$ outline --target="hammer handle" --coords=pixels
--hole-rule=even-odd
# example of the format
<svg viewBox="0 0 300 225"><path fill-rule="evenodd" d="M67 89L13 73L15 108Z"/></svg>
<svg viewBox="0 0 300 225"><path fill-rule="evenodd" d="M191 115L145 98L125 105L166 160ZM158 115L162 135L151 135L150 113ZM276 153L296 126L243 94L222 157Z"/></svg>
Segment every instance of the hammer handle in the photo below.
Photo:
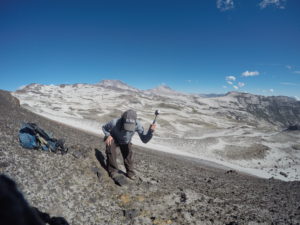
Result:
<svg viewBox="0 0 300 225"><path fill-rule="evenodd" d="M156 115L154 120L152 124L155 124L156 122L157 115Z"/></svg>

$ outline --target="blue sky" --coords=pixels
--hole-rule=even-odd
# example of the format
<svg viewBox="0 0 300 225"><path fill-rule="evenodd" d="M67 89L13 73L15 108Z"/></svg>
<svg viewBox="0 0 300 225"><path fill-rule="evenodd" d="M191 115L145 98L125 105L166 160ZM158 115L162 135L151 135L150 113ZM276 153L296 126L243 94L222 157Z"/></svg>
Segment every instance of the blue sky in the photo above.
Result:
<svg viewBox="0 0 300 225"><path fill-rule="evenodd" d="M138 88L146 89L165 84L176 90L196 93L223 93L234 90L265 95L283 95L300 97L300 0L200 0L195 1L185 0L94 0L27 0L0 0L0 89L13 90L30 83L52 84L73 83L96 83L104 79L118 79Z"/></svg>

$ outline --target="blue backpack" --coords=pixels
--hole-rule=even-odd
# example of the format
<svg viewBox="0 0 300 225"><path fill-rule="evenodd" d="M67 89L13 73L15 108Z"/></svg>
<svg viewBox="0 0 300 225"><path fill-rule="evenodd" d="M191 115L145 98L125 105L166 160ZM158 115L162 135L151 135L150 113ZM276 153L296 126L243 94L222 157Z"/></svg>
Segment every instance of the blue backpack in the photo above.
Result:
<svg viewBox="0 0 300 225"><path fill-rule="evenodd" d="M66 153L68 149L64 147L64 140L61 139L59 140L53 138L40 128L34 123L23 123L20 130L19 131L19 140L22 147L29 149L40 149L46 151L56 152L59 150L62 154Z"/></svg>

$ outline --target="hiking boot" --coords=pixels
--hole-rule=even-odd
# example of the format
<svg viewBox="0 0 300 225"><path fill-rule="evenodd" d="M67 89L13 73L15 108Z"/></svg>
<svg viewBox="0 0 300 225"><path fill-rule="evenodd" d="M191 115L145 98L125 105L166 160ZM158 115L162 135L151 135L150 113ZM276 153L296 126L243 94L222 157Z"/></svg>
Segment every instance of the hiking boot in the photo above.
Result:
<svg viewBox="0 0 300 225"><path fill-rule="evenodd" d="M122 186L127 184L126 179L123 175L117 174L112 176L111 176L113 180L117 185Z"/></svg>
<svg viewBox="0 0 300 225"><path fill-rule="evenodd" d="M128 173L126 174L129 179L132 180L136 180L137 178L136 174L134 173Z"/></svg>

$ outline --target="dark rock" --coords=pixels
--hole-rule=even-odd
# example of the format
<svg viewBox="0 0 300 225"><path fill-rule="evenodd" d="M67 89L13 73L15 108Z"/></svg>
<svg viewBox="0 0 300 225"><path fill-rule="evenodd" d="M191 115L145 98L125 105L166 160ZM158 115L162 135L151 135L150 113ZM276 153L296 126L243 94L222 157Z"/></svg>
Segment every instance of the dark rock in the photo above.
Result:
<svg viewBox="0 0 300 225"><path fill-rule="evenodd" d="M238 223L234 221L227 223L225 224L227 225L238 225Z"/></svg>
<svg viewBox="0 0 300 225"><path fill-rule="evenodd" d="M115 183L116 184L120 186L126 185L127 183L126 179L124 175L118 174L120 175L117 175L112 178Z"/></svg>
<svg viewBox="0 0 300 225"><path fill-rule="evenodd" d="M295 150L300 150L300 144L296 144L292 145L292 148Z"/></svg>
<svg viewBox="0 0 300 225"><path fill-rule="evenodd" d="M97 171L96 174L99 182L100 181L101 183L102 179L102 175L100 171Z"/></svg>
<svg viewBox="0 0 300 225"><path fill-rule="evenodd" d="M69 147L68 148L68 152L70 152L74 157L78 159L82 158L86 158L89 151L89 148L85 146L80 144L75 144L77 145L72 145Z"/></svg>
<svg viewBox="0 0 300 225"><path fill-rule="evenodd" d="M94 198L89 198L89 202L91 203L95 203L97 200Z"/></svg>
<svg viewBox="0 0 300 225"><path fill-rule="evenodd" d="M227 169L226 174L233 174L238 173L234 170L228 170Z"/></svg>
<svg viewBox="0 0 300 225"><path fill-rule="evenodd" d="M180 202L185 203L187 201L187 197L185 193L181 193L180 196Z"/></svg>
<svg viewBox="0 0 300 225"><path fill-rule="evenodd" d="M192 216L196 215L196 211L194 210L190 210L187 212L189 212L191 216Z"/></svg>
<svg viewBox="0 0 300 225"><path fill-rule="evenodd" d="M97 167L92 167L91 170L93 173L98 174L96 173L101 173L100 169Z"/></svg>
<svg viewBox="0 0 300 225"><path fill-rule="evenodd" d="M289 176L285 173L281 171L279 174L285 177L287 177Z"/></svg>
<svg viewBox="0 0 300 225"><path fill-rule="evenodd" d="M123 214L125 218L126 216L126 218L131 220L132 219L137 216L138 216L138 210L134 209L131 209L127 210L123 210Z"/></svg>
<svg viewBox="0 0 300 225"><path fill-rule="evenodd" d="M9 166L9 163L7 162L0 162L0 168L4 168Z"/></svg>
<svg viewBox="0 0 300 225"><path fill-rule="evenodd" d="M207 183L211 183L212 181L209 179L206 180Z"/></svg>
<svg viewBox="0 0 300 225"><path fill-rule="evenodd" d="M179 208L175 210L179 213L183 212L182 211L182 210L183 209Z"/></svg>
<svg viewBox="0 0 300 225"><path fill-rule="evenodd" d="M289 131L293 131L300 130L300 124L295 124L293 125L289 125L286 130Z"/></svg>

